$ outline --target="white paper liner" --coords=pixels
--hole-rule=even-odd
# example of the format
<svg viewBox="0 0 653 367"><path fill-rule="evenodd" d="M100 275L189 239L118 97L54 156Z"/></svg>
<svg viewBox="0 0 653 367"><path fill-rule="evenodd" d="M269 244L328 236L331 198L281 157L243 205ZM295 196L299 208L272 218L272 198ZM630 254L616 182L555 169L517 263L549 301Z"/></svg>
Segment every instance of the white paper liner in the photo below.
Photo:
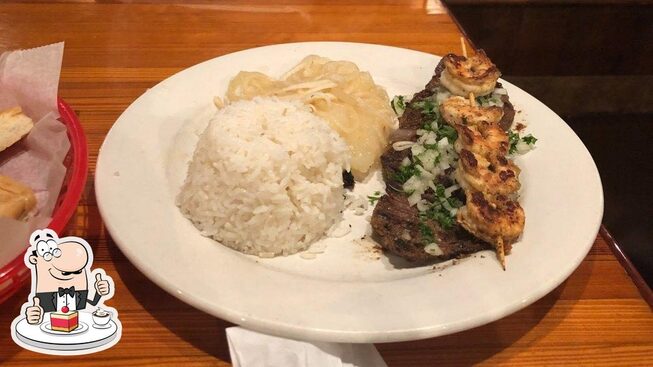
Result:
<svg viewBox="0 0 653 367"><path fill-rule="evenodd" d="M37 206L27 221L20 221L7 218L0 218L0 269L25 250L29 245L28 241L30 233L36 229L47 227L51 219L53 210L60 192L66 170L63 161L70 147L65 125L58 120L57 95L64 46L63 42L50 45L27 50L7 51L0 56L0 110L20 106L25 114L35 121L35 125L31 132L20 142L0 153L0 175L8 176L24 184L33 190L37 199Z"/></svg>

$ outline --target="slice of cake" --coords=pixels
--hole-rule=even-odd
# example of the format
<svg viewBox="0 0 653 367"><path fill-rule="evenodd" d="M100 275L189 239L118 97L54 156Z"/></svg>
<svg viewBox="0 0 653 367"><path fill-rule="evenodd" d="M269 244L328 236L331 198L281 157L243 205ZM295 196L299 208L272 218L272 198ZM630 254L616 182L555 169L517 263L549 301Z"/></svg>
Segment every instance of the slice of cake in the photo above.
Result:
<svg viewBox="0 0 653 367"><path fill-rule="evenodd" d="M79 319L77 311L71 311L67 312L52 312L50 315L51 325L51 329L56 331L69 332L73 331L78 327L78 323Z"/></svg>

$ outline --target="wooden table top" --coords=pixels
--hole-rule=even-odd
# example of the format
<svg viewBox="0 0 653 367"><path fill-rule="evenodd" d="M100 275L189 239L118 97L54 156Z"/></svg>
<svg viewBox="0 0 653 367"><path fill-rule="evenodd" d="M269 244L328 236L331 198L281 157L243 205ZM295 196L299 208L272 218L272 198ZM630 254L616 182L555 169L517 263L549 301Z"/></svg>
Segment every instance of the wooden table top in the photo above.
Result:
<svg viewBox="0 0 653 367"><path fill-rule="evenodd" d="M121 4L75 1L50 4L0 4L0 50L26 48L62 41L66 42L59 94L78 112L88 139L90 158L90 171L85 193L66 233L86 238L94 248L95 266L104 268L116 282L116 293L111 303L118 308L123 326L122 341L109 350L87 356L65 358L66 366L89 365L229 365L229 354L224 329L230 324L187 306L155 285L131 265L112 241L103 224L97 209L92 182L98 150L107 132L124 109L148 88L176 72L202 61L231 52L262 45L299 41L335 40L387 44L438 54L459 50L460 31L450 17L430 1L399 1L389 5L372 6L361 0L333 0L319 4L304 0L283 1L283 5L269 5L264 0L214 3L199 1L159 4ZM568 280L536 303L499 321L454 335L412 342L381 344L376 345L389 366L467 365L471 364L542 365L582 364L635 366L653 364L653 317L651 310L611 251L604 237L598 236L588 256ZM20 349L9 337L9 326L30 291L25 287L0 307L0 363L8 365L51 365L64 358L43 355ZM431 6L428 15L424 4Z"/></svg>

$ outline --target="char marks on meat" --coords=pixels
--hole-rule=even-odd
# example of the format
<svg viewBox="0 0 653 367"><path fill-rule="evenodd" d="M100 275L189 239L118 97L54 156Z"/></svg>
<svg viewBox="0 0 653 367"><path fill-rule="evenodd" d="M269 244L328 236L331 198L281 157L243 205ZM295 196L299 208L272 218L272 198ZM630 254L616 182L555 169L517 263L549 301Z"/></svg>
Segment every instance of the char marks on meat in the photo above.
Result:
<svg viewBox="0 0 653 367"><path fill-rule="evenodd" d="M410 149L400 151L396 151L391 148L384 152L381 157L381 161L383 177L387 188L397 191L402 191L402 182L397 181L397 173L401 166L404 159L410 157L411 153Z"/></svg>
<svg viewBox="0 0 653 367"><path fill-rule="evenodd" d="M375 207L371 221L375 237L383 249L400 257L417 264L462 257L483 250L493 249L491 245L474 237L455 223L452 229L444 230L437 221L428 219L420 219L417 208L409 204L406 196L402 191L402 183L397 181L396 174L405 158L410 158L411 153L410 149L398 151L389 146L381 157L382 173L388 189L387 194L380 198ZM425 120L420 108L415 107L415 103L429 99L436 93L439 86L439 78L444 66L441 61L436 68L433 77L422 91L415 94L411 101L407 103L405 111L399 119L399 129L390 137L391 144L398 141L417 141L416 130L422 128ZM441 254L437 256L425 251L425 245L431 240L440 248ZM433 235L433 238L426 239L423 235L425 225ZM443 183L449 185L451 180L445 176L441 176L437 179ZM429 199L433 192L429 190L425 194L425 198ZM504 106L509 106L512 110L512 105L504 101ZM459 198L464 201L464 195ZM514 108L511 115L514 116ZM512 124L512 118L508 127Z"/></svg>
<svg viewBox="0 0 653 367"><path fill-rule="evenodd" d="M424 263L436 260L445 260L460 257L483 250L492 249L491 245L474 238L459 227L448 230L443 230L436 221L428 220L421 223L417 209L409 204L404 194L390 191L380 198L375 208L371 223L378 241L384 249L406 260L417 263ZM438 256L431 255L424 250L426 240L423 236L421 225L426 225L432 231L434 239L442 253Z"/></svg>

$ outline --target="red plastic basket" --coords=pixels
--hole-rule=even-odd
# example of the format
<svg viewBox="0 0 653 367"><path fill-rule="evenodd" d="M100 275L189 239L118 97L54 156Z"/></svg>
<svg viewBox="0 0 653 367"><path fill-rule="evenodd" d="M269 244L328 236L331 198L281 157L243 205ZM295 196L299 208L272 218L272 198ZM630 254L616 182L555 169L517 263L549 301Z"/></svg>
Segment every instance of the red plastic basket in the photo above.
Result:
<svg viewBox="0 0 653 367"><path fill-rule="evenodd" d="M66 226L76 209L86 182L88 170L88 154L86 138L79 120L76 114L66 102L59 98L58 105L60 120L66 125L71 147L63 162L67 169L66 175L54 210L52 219L48 227L60 234ZM24 264L24 253L21 253L7 265L0 269L0 304L20 289L23 284L30 276L30 271Z"/></svg>

